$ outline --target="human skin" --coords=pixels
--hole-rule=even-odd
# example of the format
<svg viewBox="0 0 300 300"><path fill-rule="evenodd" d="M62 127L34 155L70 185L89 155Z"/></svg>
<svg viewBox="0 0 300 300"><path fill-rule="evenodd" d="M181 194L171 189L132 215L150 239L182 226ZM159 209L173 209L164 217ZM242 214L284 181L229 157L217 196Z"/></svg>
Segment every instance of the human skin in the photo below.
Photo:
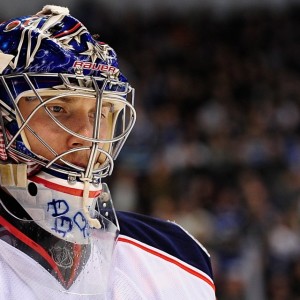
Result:
<svg viewBox="0 0 300 300"><path fill-rule="evenodd" d="M96 102L95 98L88 98L80 96L69 96L52 100L45 105L56 119L65 126L74 132L80 135L91 138L93 134L95 120ZM55 123L42 106L31 118L28 124L32 130L42 138L58 155L71 149L82 147L90 147L92 142L70 134ZM56 156L34 136L26 126L24 131L32 152L45 158L51 160ZM86 167L89 159L90 150L81 150L63 156L63 159L80 167ZM19 100L18 106L25 121L30 114L41 102L35 97L24 97ZM106 139L108 134L110 125L109 122L110 106L104 103L101 110L100 130L99 139ZM97 154L97 160L103 160L106 156ZM43 100L49 99L51 97L43 97ZM58 164L63 164L63 161L57 161Z"/></svg>

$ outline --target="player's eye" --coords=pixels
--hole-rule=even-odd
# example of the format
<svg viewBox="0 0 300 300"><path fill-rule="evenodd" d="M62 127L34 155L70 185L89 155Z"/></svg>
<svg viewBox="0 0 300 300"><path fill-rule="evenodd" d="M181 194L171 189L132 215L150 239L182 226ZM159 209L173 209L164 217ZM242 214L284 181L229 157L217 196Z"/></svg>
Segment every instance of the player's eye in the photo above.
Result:
<svg viewBox="0 0 300 300"><path fill-rule="evenodd" d="M56 105L52 106L48 106L47 108L52 112L55 113L59 113L64 112L64 108L60 106Z"/></svg>

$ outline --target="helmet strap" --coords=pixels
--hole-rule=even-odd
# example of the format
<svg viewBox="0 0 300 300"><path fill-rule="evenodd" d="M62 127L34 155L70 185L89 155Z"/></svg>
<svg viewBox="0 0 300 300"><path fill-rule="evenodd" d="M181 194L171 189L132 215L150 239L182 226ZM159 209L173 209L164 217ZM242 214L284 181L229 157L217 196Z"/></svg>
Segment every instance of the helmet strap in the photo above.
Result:
<svg viewBox="0 0 300 300"><path fill-rule="evenodd" d="M24 188L27 186L27 165L25 164L13 164L9 163L11 164L0 164L0 168L1 186L5 187L6 186L14 186Z"/></svg>
<svg viewBox="0 0 300 300"><path fill-rule="evenodd" d="M89 212L88 209L89 194L90 188L90 179L88 178L83 178L85 179L80 179L84 182L83 199L83 211L88 222L90 226L90 227L94 228L93 227L98 229L102 227L101 226L100 222L96 219L91 217Z"/></svg>

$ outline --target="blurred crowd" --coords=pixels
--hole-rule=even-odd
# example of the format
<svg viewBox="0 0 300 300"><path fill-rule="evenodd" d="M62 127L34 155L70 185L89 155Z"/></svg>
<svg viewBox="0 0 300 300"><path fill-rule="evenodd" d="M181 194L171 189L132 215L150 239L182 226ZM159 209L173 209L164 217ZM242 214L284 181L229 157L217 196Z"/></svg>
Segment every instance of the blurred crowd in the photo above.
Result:
<svg viewBox="0 0 300 300"><path fill-rule="evenodd" d="M103 7L92 5L79 6L73 14L84 21L89 29L100 34L100 39L111 44L119 54L121 67L136 90L137 124L116 163L116 170L109 182L117 209L137 211L173 221L180 224L201 241L211 254L214 268L218 299L227 300L295 300L300 298L300 57L300 7L293 7L280 12L266 9L241 11L225 15L217 15L207 11L193 11L182 14L159 11L154 15L141 15L132 9L124 14L115 16Z"/></svg>
<svg viewBox="0 0 300 300"><path fill-rule="evenodd" d="M200 11L195 11L179 15L162 11L148 17L131 11L115 19L100 8L94 8L89 13L90 29L102 33L102 39L109 42L119 53L121 66L136 89L137 124L117 162L117 167L111 182L112 195L118 209L133 210L177 222L200 240L211 253L217 289L218 298L225 300L300 299L300 134L300 8L294 7L283 12L264 10L233 13L226 16Z"/></svg>

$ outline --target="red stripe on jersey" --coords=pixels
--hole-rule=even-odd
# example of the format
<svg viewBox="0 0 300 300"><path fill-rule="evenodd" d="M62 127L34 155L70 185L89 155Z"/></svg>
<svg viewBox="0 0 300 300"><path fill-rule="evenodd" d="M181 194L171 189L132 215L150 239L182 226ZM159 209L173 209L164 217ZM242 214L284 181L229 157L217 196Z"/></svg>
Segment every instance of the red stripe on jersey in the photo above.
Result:
<svg viewBox="0 0 300 300"><path fill-rule="evenodd" d="M201 279L210 285L214 290L215 292L215 286L213 282L211 280L195 270L187 266L173 258L168 256L142 244L141 244L136 241L129 239L125 237L118 237L118 241L128 243L137 247L151 254L161 258L171 263L176 265L182 269L195 276Z"/></svg>
<svg viewBox="0 0 300 300"><path fill-rule="evenodd" d="M81 197L83 196L83 190L74 188L72 188L60 185L44 179L40 177L36 176L31 176L33 177L28 178L32 181L36 183L42 184L48 188L68 194ZM95 198L99 196L101 192L102 191L96 190L98 191L90 191L89 194L89 198Z"/></svg>
<svg viewBox="0 0 300 300"><path fill-rule="evenodd" d="M78 244L73 244L74 258L73 265L70 271L71 271L70 279L69 279L67 287L68 288L72 285L74 281L75 281L79 266L80 266L80 262L82 245Z"/></svg>
<svg viewBox="0 0 300 300"><path fill-rule="evenodd" d="M49 254L47 253L45 249L31 239L20 231L1 216L0 217L0 224L4 227L12 234L21 241L41 255L49 264L58 275L59 279L63 282L64 282L63 276L62 275L56 264Z"/></svg>

